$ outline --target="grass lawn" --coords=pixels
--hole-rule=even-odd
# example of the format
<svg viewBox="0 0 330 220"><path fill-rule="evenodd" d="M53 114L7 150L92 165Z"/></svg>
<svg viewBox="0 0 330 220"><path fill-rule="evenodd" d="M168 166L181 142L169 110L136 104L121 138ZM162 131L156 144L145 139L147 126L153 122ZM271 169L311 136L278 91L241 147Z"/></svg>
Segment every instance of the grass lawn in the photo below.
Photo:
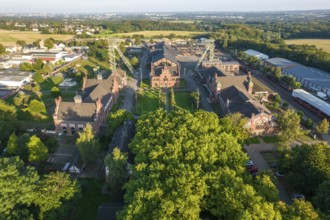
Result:
<svg viewBox="0 0 330 220"><path fill-rule="evenodd" d="M263 139L264 142L267 143L275 143L279 142L279 137L277 136L264 136Z"/></svg>
<svg viewBox="0 0 330 220"><path fill-rule="evenodd" d="M110 196L104 195L101 194L101 190L103 182L98 181L93 179L79 179L79 181L81 185L83 190L82 197L79 202L78 206L73 210L72 209L72 214L66 219L75 220L87 220L96 219L99 205L106 203L110 201Z"/></svg>
<svg viewBox="0 0 330 220"><path fill-rule="evenodd" d="M185 80L184 79L180 79L180 83L179 88L185 88L186 84Z"/></svg>
<svg viewBox="0 0 330 220"><path fill-rule="evenodd" d="M209 33L205 32L189 31L140 31L138 32L120 33L110 34L110 36L122 37L126 37L136 35L143 35L146 37L152 37L161 35L166 36L172 34L183 36L187 36L194 37L200 35L205 35ZM100 36L104 36L104 34L100 34ZM98 34L97 36L99 36Z"/></svg>
<svg viewBox="0 0 330 220"><path fill-rule="evenodd" d="M250 138L246 141L247 146L248 145L253 144L260 144L260 142L258 138L259 137L252 137Z"/></svg>
<svg viewBox="0 0 330 220"><path fill-rule="evenodd" d="M314 45L318 48L321 48L328 52L330 52L330 39L291 39L289 40L285 40L285 43L290 45L291 44L301 44L299 45L305 44L310 45Z"/></svg>
<svg viewBox="0 0 330 220"><path fill-rule="evenodd" d="M192 112L196 109L193 106L193 101L190 95L190 92L175 92L176 107L179 109L185 109L191 112Z"/></svg>
<svg viewBox="0 0 330 220"><path fill-rule="evenodd" d="M137 102L135 106L135 113L138 114L143 114L152 111L157 110L155 109L159 108L159 100L158 89L151 88L150 85L149 80L145 80L145 78L141 84L141 88L145 89L144 90L144 92L143 96L138 96Z"/></svg>
<svg viewBox="0 0 330 220"><path fill-rule="evenodd" d="M307 134L300 136L297 138L296 139L297 141L302 142L311 142L316 141L314 139Z"/></svg>
<svg viewBox="0 0 330 220"><path fill-rule="evenodd" d="M24 31L19 31L15 30L11 31L5 30L0 30L0 44L2 44L5 46L14 46L18 39L19 40L25 40L28 44L40 39L44 40L48 38L53 38L56 40L65 41L70 39L74 36L73 35L69 35L49 34L41 34L40 32Z"/></svg>

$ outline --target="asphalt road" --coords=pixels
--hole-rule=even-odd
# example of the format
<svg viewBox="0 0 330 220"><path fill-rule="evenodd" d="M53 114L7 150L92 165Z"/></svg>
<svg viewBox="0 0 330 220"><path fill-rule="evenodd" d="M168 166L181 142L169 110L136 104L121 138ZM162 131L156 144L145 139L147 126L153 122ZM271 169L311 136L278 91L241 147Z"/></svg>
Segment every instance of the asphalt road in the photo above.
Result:
<svg viewBox="0 0 330 220"><path fill-rule="evenodd" d="M246 149L247 153L252 161L253 161L255 165L260 171L264 171L271 170L267 163L261 154L261 152L266 151L273 151L276 147L272 144L260 143L262 144L253 144L243 147ZM289 204L293 203L289 195L285 189L282 183L277 180L276 179L275 184L279 192L279 196L280 200L288 204Z"/></svg>

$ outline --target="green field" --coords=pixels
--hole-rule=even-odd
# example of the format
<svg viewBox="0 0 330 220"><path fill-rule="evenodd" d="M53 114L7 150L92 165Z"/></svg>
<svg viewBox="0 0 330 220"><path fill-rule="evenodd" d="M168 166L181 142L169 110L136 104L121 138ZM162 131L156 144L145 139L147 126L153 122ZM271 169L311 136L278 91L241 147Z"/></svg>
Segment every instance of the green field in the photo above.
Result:
<svg viewBox="0 0 330 220"><path fill-rule="evenodd" d="M18 39L19 40L24 40L28 43L31 43L39 39L44 40L48 38L54 38L55 40L64 41L71 39L74 36L70 35L66 35L50 34L41 34L40 32L24 31L16 31L0 30L0 44L1 44L5 46L14 46Z"/></svg>
<svg viewBox="0 0 330 220"><path fill-rule="evenodd" d="M175 92L176 108L181 109L185 109L191 112L193 112L195 109L195 105L194 107L192 96L191 98L190 92Z"/></svg>
<svg viewBox="0 0 330 220"><path fill-rule="evenodd" d="M173 34L183 36L188 36L192 37L200 35L204 35L208 33L206 32L201 32L183 31L139 31L141 32L137 32L121 33L111 34L111 36L122 37L126 37L136 35L143 35L146 37L151 37L163 35L163 36L167 36L171 34ZM102 33L101 36L103 36Z"/></svg>
<svg viewBox="0 0 330 220"><path fill-rule="evenodd" d="M285 40L285 43L289 45L294 44L298 44L300 45L305 44L310 45L314 45L318 48L321 48L330 53L330 39L291 39L289 40Z"/></svg>

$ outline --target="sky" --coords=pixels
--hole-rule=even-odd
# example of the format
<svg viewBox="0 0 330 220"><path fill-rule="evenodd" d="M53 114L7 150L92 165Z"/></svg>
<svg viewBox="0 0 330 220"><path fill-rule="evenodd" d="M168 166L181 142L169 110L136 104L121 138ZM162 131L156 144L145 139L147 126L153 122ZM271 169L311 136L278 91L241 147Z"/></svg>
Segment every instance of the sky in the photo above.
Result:
<svg viewBox="0 0 330 220"><path fill-rule="evenodd" d="M0 0L0 13L84 13L107 12L152 12L191 11L270 11L293 10L330 9L330 0Z"/></svg>

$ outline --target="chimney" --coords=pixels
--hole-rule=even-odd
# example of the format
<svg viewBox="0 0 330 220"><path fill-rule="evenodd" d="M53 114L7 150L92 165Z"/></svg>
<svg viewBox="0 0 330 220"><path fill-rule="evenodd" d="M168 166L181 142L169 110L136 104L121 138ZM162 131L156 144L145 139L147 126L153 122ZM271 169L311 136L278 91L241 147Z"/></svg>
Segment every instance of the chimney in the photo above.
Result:
<svg viewBox="0 0 330 220"><path fill-rule="evenodd" d="M100 74L97 74L97 80L102 80L103 78L102 74L98 73Z"/></svg>
<svg viewBox="0 0 330 220"><path fill-rule="evenodd" d="M55 120L56 119L57 119L58 112L59 106L62 100L60 95L59 97L55 99L55 103L56 105L53 116Z"/></svg>
<svg viewBox="0 0 330 220"><path fill-rule="evenodd" d="M101 99L99 98L95 101L96 107L96 112L95 116L94 121L98 121L97 120L102 107Z"/></svg>
<svg viewBox="0 0 330 220"><path fill-rule="evenodd" d="M248 85L248 93L251 94L253 93L253 89L254 85L250 77Z"/></svg>
<svg viewBox="0 0 330 220"><path fill-rule="evenodd" d="M86 90L85 89L87 78L86 74L83 78L82 91Z"/></svg>
<svg viewBox="0 0 330 220"><path fill-rule="evenodd" d="M74 96L74 103L77 104L81 104L82 102L82 97L81 96L77 94L78 95Z"/></svg>

